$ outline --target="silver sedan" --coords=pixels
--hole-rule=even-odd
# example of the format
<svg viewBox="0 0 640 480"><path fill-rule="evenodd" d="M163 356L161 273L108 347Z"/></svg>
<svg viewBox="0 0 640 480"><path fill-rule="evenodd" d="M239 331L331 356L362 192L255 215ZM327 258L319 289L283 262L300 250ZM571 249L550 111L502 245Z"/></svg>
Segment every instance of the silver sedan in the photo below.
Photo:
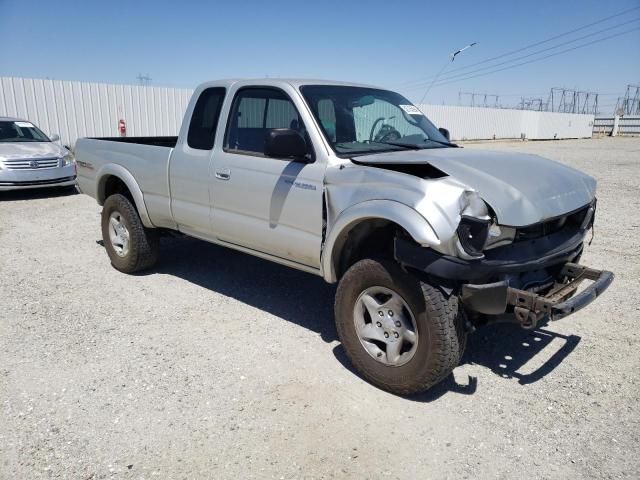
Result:
<svg viewBox="0 0 640 480"><path fill-rule="evenodd" d="M59 137L55 134L51 139L29 121L5 117L0 117L0 191L32 188L73 186L76 182L76 168L74 156L69 150L57 143Z"/></svg>

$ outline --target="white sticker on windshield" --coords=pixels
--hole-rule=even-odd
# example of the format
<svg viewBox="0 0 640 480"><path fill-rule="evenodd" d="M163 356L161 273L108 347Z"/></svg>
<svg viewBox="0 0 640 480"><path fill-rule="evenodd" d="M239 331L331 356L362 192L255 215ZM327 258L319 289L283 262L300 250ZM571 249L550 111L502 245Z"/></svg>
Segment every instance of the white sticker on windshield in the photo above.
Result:
<svg viewBox="0 0 640 480"><path fill-rule="evenodd" d="M418 108L413 105L399 105L400 109L401 108L407 113L411 115L423 115L423 114Z"/></svg>
<svg viewBox="0 0 640 480"><path fill-rule="evenodd" d="M34 125L28 122L22 122L19 121L15 122L15 125L21 128L34 128Z"/></svg>

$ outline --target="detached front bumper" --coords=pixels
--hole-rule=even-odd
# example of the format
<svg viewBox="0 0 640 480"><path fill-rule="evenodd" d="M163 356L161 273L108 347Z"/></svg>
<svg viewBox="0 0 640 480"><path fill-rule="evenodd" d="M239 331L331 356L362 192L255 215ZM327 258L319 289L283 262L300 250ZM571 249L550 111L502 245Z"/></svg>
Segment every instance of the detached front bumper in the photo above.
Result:
<svg viewBox="0 0 640 480"><path fill-rule="evenodd" d="M557 320L584 308L608 288L614 277L612 272L592 269L575 263L582 254L584 231L579 231L572 234L558 234L506 248L497 249L487 258L469 261L444 255L399 238L395 240L395 258L404 266L420 272L452 289L458 289L462 303L470 310L481 314L497 316L505 314L513 314L518 322L525 328L534 328L542 318ZM509 276L538 271L553 272L553 277L543 294L510 286ZM585 280L594 282L576 295L579 286Z"/></svg>
<svg viewBox="0 0 640 480"><path fill-rule="evenodd" d="M461 301L468 308L479 313L495 315L506 313L511 307L517 321L525 328L534 328L541 319L546 317L552 320L558 320L576 312L588 305L607 289L614 279L614 275L611 271L598 270L572 263L565 263L560 272L560 278L563 282L558 282L544 295L509 287L506 281L480 285L468 284L463 285L461 289ZM585 279L594 282L577 294L576 293L580 285Z"/></svg>

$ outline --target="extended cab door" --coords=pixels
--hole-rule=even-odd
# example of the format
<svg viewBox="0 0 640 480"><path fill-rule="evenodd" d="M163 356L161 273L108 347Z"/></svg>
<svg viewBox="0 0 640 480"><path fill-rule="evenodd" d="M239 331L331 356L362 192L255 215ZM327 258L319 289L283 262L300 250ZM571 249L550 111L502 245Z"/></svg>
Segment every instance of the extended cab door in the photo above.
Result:
<svg viewBox="0 0 640 480"><path fill-rule="evenodd" d="M319 269L323 222L323 182L325 165L315 161L314 151L298 108L287 93L276 87L245 87L237 91L231 105L222 149L216 149L213 159L214 181L212 190L213 200L212 227L216 236L220 240ZM307 162L265 156L265 140L271 128L289 128L297 130L307 141L309 151Z"/></svg>
<svg viewBox="0 0 640 480"><path fill-rule="evenodd" d="M204 238L212 238L210 224L212 200L210 196L211 177L210 173L212 149L216 140L215 135L225 95L225 87L209 87L194 96L195 104L190 106L185 115L185 121L180 133L181 141L173 151L169 167L169 181L171 196L172 215L180 231Z"/></svg>

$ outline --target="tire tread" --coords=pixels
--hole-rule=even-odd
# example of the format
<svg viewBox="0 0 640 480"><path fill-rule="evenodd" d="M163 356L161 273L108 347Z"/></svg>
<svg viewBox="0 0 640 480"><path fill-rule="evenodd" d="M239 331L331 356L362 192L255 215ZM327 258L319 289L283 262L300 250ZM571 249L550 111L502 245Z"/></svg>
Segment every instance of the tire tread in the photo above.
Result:
<svg viewBox="0 0 640 480"><path fill-rule="evenodd" d="M447 377L460 362L466 343L466 332L464 328L464 318L455 295L446 296L440 289L417 279L403 270L394 261L366 259L355 263L341 279L336 296L336 325L340 339L350 360L367 381L388 391L402 395L408 395L427 390ZM381 273L392 284L414 293L416 301L423 302L426 317L431 326L432 339L428 362L411 376L399 375L397 381L383 380L368 370L367 361L362 361L359 356L353 349L363 349L357 338L351 338L350 330L345 322L353 322L345 313L353 307L345 304L349 300L345 297L351 283L372 275L380 277Z"/></svg>
<svg viewBox="0 0 640 480"><path fill-rule="evenodd" d="M120 194L114 194L107 198L103 206L102 222L103 240L112 264L116 269L125 273L133 273L150 268L158 261L159 237L157 231L144 227L135 207L128 198ZM130 251L128 257L120 257L112 250L106 229L110 213L114 210L119 211L127 220L130 239Z"/></svg>

